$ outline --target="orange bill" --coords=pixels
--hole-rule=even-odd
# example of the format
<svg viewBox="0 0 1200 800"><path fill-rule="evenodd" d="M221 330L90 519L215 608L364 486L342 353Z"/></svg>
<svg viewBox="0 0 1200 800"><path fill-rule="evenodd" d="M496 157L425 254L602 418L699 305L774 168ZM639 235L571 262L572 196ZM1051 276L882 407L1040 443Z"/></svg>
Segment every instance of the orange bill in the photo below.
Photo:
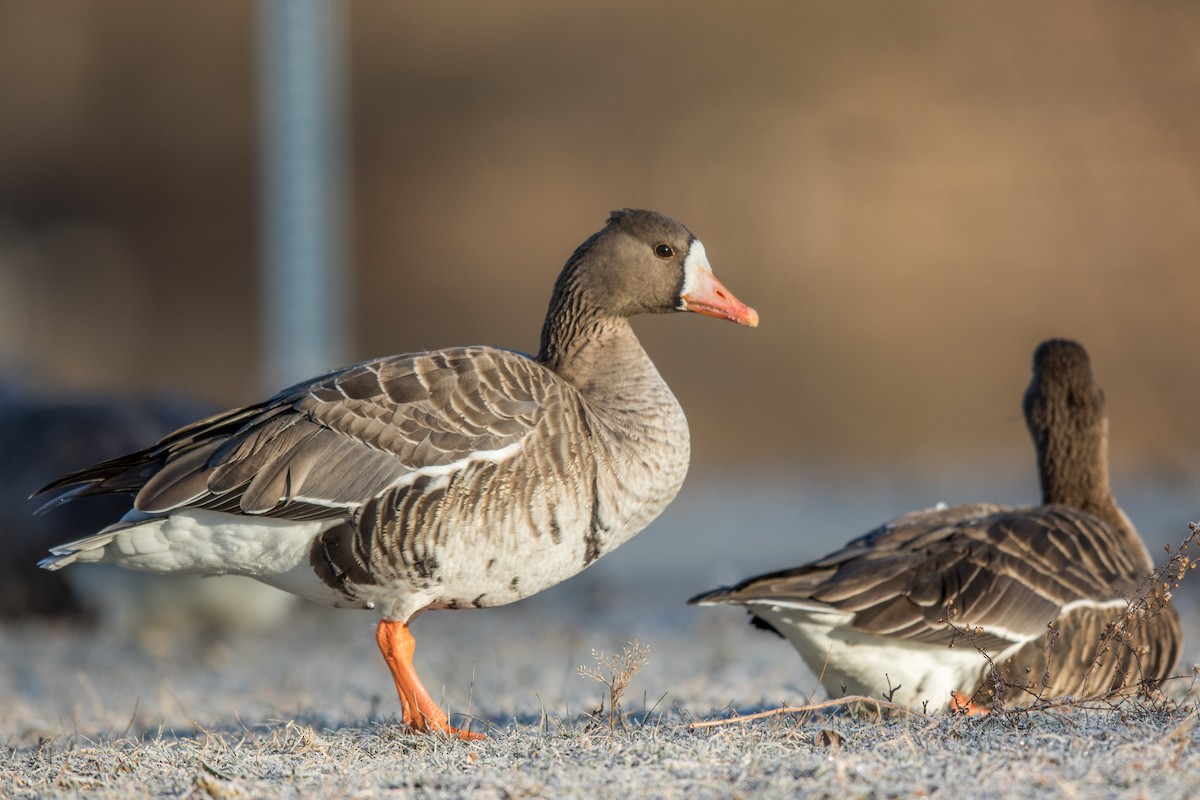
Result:
<svg viewBox="0 0 1200 800"><path fill-rule="evenodd" d="M747 327L757 327L759 319L758 313L739 300L707 269L697 269L695 273L695 286L682 295L683 306L686 310L709 316L728 320Z"/></svg>

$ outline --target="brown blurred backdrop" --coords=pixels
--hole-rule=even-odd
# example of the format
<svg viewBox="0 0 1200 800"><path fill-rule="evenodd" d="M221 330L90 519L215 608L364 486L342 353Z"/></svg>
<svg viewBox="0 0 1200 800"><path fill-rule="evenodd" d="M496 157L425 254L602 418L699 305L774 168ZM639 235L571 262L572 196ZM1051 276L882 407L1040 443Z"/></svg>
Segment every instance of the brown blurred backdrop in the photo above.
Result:
<svg viewBox="0 0 1200 800"><path fill-rule="evenodd" d="M1032 349L1042 337L1070 335L1086 343L1109 396L1117 471L1180 483L1197 479L1200 315L1200 3L745 2L730 5L638 0L404 3L359 1L348 6L354 358L455 344L488 343L534 350L551 283L566 256L617 207L649 207L678 217L702 237L721 280L762 315L762 328L751 332L697 317L640 320L637 330L690 415L697 460L713 468L799 463L893 471L1031 468L1019 407ZM269 389L259 378L255 7L244 0L195 3L0 1L0 365L52 389L170 389L223 404L249 403Z"/></svg>

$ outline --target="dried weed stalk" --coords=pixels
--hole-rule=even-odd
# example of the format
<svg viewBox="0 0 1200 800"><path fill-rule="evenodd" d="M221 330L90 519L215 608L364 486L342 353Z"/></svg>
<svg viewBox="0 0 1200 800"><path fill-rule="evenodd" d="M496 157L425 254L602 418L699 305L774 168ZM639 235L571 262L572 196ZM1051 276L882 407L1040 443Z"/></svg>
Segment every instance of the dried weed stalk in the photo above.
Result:
<svg viewBox="0 0 1200 800"><path fill-rule="evenodd" d="M985 683L976 695L986 697L993 713L1008 711L1024 712L1072 707L1112 708L1131 697L1140 697L1154 705L1170 703L1159 689L1159 681L1143 672L1142 659L1150 650L1145 644L1138 645L1137 631L1149 620L1161 615L1188 572L1196 568L1196 562L1187 553L1190 546L1200 540L1200 523L1189 523L1189 534L1174 551L1167 547L1168 560L1144 580L1128 601L1126 609L1107 624L1101 633L1091 663L1079 682L1080 694L1072 696L1046 696L1047 691L1052 684L1053 657L1061 634L1053 622L1048 624L1042 673L1038 682L1021 681L1005 673L976 639L985 632L982 628L956 625L957 610L950 608L944 621L954 632L953 647L957 640L963 640L975 647L987 662ZM1093 673L1111 659L1128 664L1124 676L1107 689L1088 693L1084 691ZM1027 695L1020 709L1005 708L1004 695L1012 697L1014 692Z"/></svg>
<svg viewBox="0 0 1200 800"><path fill-rule="evenodd" d="M623 713L620 708L620 702L634 676L646 662L650 649L649 645L643 645L635 640L626 644L621 653L606 657L603 651L591 650L598 666L594 668L580 666L577 671L580 676L590 678L604 684L608 690L608 725L610 730L615 730L618 720L623 719ZM596 712L597 719L604 711L605 700L602 696L600 705Z"/></svg>
<svg viewBox="0 0 1200 800"><path fill-rule="evenodd" d="M873 707L882 714L882 710L890 710L906 716L910 716L931 721L932 717L901 704L864 695L849 695L843 697L816 703L811 703L800 706L785 706L760 712L718 720L707 720L690 723L689 730L694 730L712 727L720 727L741 724L760 719L782 715L795 714L805 714L830 708L847 706L852 707L857 704Z"/></svg>

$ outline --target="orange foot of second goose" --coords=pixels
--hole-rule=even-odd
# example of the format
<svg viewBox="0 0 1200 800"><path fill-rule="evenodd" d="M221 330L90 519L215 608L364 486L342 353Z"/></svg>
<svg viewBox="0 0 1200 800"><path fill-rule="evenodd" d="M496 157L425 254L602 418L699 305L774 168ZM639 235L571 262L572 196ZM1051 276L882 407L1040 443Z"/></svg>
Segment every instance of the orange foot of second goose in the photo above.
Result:
<svg viewBox="0 0 1200 800"><path fill-rule="evenodd" d="M952 690L950 708L951 712L957 714L964 714L970 716L986 714L990 713L990 709L976 703L968 696L962 693Z"/></svg>
<svg viewBox="0 0 1200 800"><path fill-rule="evenodd" d="M383 620L379 623L376 634L377 642L392 674L401 702L403 723L413 731L423 733L437 733L466 740L480 740L484 735L456 728L449 724L447 715L436 705L420 681L413 664L415 641L405 622Z"/></svg>

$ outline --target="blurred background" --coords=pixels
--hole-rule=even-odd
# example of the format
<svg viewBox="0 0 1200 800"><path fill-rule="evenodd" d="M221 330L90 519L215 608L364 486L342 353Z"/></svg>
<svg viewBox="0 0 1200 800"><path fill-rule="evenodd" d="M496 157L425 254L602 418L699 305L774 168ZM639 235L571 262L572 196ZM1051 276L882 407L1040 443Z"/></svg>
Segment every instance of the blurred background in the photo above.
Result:
<svg viewBox="0 0 1200 800"><path fill-rule="evenodd" d="M1199 512L1200 272L1200 5L1186 1L1149 3L745 2L734 5L620 0L582 6L551 1L404 3L360 0L340 7L341 207L346 325L338 363L389 353L481 342L535 351L551 284L566 256L617 207L650 207L682 220L704 241L719 278L763 318L753 332L694 316L637 320L638 333L690 416L695 470L680 499L648 533L583 581L635 579L671 564L682 594L818 555L892 515L939 501L1037 501L1032 453L1019 410L1035 344L1054 335L1084 342L1109 399L1116 491L1156 552L1182 539ZM211 409L251 402L278 388L263 343L261 160L261 7L241 0L0 3L0 369L27 397L170 398ZM4 459L33 458L11 447Z"/></svg>

